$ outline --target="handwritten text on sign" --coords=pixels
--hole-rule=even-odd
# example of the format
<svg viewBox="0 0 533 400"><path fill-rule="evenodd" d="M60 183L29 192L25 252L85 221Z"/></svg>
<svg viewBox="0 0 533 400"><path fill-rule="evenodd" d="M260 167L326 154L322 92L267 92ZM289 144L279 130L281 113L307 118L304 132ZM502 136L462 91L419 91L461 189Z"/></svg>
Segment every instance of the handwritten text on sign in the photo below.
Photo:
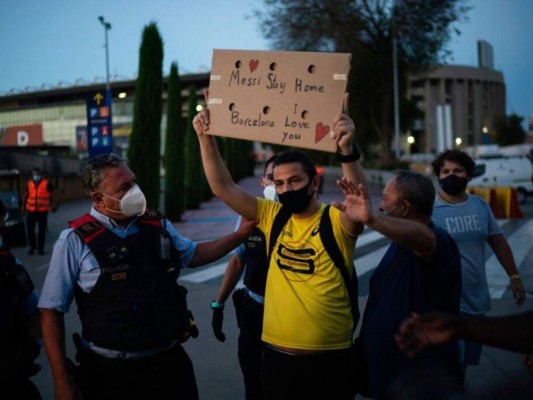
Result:
<svg viewBox="0 0 533 400"><path fill-rule="evenodd" d="M332 152L336 150L335 141L328 136L335 118L341 111L350 67L350 54L340 53L247 51L241 50L214 50L209 91L210 128L209 133L217 135L243 139Z"/></svg>

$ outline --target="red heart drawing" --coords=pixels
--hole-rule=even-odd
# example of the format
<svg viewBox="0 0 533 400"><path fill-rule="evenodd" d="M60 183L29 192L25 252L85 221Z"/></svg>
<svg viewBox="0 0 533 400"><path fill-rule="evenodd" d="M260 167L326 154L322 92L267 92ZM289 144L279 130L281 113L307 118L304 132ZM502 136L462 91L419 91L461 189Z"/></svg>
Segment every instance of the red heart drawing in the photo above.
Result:
<svg viewBox="0 0 533 400"><path fill-rule="evenodd" d="M257 67L258 67L259 61L260 60L250 60L249 65L250 71L253 72L254 72Z"/></svg>
<svg viewBox="0 0 533 400"><path fill-rule="evenodd" d="M320 141L328 134L329 130L329 126L325 125L321 122L320 122L316 125L315 134L315 143L317 143Z"/></svg>

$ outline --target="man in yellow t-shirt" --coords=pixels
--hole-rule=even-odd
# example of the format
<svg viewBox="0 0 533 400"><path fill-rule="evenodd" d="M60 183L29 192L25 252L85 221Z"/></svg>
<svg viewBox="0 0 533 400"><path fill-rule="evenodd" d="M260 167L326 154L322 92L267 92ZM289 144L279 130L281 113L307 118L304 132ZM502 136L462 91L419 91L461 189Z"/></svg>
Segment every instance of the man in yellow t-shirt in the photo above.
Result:
<svg viewBox="0 0 533 400"><path fill-rule="evenodd" d="M320 238L318 225L325 206L318 201L318 194L321 177L317 174L315 165L306 153L298 150L285 151L277 157L274 165L273 176L279 203L254 197L234 182L219 153L214 136L205 133L209 128L209 110L204 109L192 121L199 140L204 170L213 193L247 220L259 219L259 228L264 232L269 243L274 218L281 207L288 209L291 215L274 245L268 273L265 297L265 310L262 339L266 344L263 354L262 373L263 391L265 400L284 398L311 400L329 398L334 390L336 399L353 399L353 366L351 360L352 335L356 321L352 321L350 298L340 270L328 255ZM344 111L333 121L331 139L336 141L338 158L345 178L367 186L362 168L358 162L360 156L357 146L353 145L355 127L347 112L348 96L346 96ZM330 207L329 212L335 238L342 253L345 264L352 274L353 251L357 237L363 230L363 225L349 218L345 213Z"/></svg>

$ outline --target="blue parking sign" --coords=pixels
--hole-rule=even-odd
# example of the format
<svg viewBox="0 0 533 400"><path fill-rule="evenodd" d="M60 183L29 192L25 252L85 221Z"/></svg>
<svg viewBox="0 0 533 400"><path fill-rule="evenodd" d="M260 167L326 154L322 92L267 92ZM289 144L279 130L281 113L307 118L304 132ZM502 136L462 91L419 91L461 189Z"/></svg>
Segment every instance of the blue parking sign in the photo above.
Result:
<svg viewBox="0 0 533 400"><path fill-rule="evenodd" d="M90 94L87 100L87 130L88 138L87 138L89 157L93 157L102 154L113 152L112 124L111 101L111 90L103 90L103 91Z"/></svg>

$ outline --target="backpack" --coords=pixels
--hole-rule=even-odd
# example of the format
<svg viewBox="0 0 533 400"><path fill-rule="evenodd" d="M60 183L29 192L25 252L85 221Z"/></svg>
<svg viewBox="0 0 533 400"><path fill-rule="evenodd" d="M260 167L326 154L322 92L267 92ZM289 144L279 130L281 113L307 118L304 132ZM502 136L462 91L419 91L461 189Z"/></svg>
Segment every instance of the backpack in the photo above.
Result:
<svg viewBox="0 0 533 400"><path fill-rule="evenodd" d="M319 226L319 234L325 249L337 268L339 268L348 292L350 300L354 332L360 318L360 314L358 304L358 278L354 266L352 265L353 272L351 279L348 273L348 268L345 264L342 254L335 240L329 212L330 205L327 205L322 214ZM291 214L286 207L282 207L278 212L274 219L269 242L268 255L269 259L268 268L270 264L270 258L275 244L283 228L291 217Z"/></svg>

